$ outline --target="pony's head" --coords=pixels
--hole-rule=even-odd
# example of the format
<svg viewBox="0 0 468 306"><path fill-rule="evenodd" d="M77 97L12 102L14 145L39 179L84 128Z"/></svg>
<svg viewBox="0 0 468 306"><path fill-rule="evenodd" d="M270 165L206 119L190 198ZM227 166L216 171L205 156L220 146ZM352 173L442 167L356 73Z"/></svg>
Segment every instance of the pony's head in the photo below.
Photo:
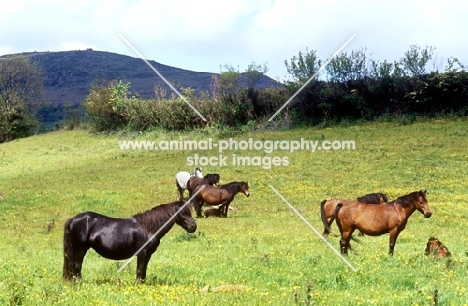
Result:
<svg viewBox="0 0 468 306"><path fill-rule="evenodd" d="M204 179L206 179L210 185L215 186L219 186L220 176L220 175L216 173L211 173L213 174L208 174L204 176Z"/></svg>
<svg viewBox="0 0 468 306"><path fill-rule="evenodd" d="M243 192L248 198L250 195L249 189L248 182L241 182L241 192Z"/></svg>
<svg viewBox="0 0 468 306"><path fill-rule="evenodd" d="M197 167L197 169L196 167L192 174L192 176L197 176L195 177L203 178L203 174L202 169L201 167Z"/></svg>
<svg viewBox="0 0 468 306"><path fill-rule="evenodd" d="M176 212L182 207L184 208L176 215L175 219L175 223L184 228L187 232L192 233L196 231L197 227L196 221L192 218L191 212L190 205L185 205L185 207L183 207L184 203L184 201L175 201L174 205Z"/></svg>
<svg viewBox="0 0 468 306"><path fill-rule="evenodd" d="M415 206L417 210L421 212L424 216L426 218L430 218L432 214L432 212L428 205L428 203L426 197L426 190L422 191L421 189L418 193L417 191L417 201L415 202Z"/></svg>

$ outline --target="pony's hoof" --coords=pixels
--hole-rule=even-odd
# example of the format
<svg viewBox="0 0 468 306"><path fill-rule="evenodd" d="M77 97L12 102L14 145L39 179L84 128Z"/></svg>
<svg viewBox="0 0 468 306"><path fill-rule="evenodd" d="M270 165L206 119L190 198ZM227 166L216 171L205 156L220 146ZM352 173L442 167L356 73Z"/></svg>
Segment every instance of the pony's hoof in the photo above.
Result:
<svg viewBox="0 0 468 306"><path fill-rule="evenodd" d="M136 286L140 284L144 284L145 283L145 279L139 278L138 277L135 281L134 285Z"/></svg>

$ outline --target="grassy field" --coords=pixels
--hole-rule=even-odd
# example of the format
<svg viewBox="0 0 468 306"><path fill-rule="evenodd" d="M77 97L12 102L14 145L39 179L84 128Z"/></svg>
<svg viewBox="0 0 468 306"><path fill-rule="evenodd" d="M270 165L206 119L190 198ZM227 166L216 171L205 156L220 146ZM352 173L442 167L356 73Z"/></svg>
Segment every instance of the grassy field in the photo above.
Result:
<svg viewBox="0 0 468 306"><path fill-rule="evenodd" d="M0 305L320 305L434 305L434 299L441 305L468 305L468 249L466 192L468 188L468 121L459 119L419 120L411 124L378 122L319 129L299 129L275 132L249 132L233 135L236 140L336 140L355 140L356 150L276 151L270 154L254 150L232 150L224 152L228 162L226 166L204 166L204 173L220 173L222 182L249 181L251 197L239 194L231 205L237 209L229 212L227 219L207 218L197 219L198 228L195 234L187 234L177 225L164 238L149 264L147 280L144 285L134 286L136 264L134 259L120 274L116 272L123 263L104 259L90 249L83 264L83 281L74 284L62 281L63 248L62 241L64 220L78 213L89 210L116 217L126 217L177 198L173 175L182 170L191 171L195 167L187 165L187 158L195 156L218 156L218 151L175 151L119 150L118 140L188 140L227 139L230 135L217 135L213 130L171 134L158 132L130 135L92 135L87 131L60 131L0 144L0 191L3 195L0 212ZM397 241L393 258L388 256L388 235L361 238L363 244L352 243L355 250L347 258L358 271L354 273L268 186L273 185L316 228L322 232L319 210L321 200L334 197L353 198L371 192L385 192L390 199L425 188L433 216L428 220L416 211ZM253 157L276 156L288 159L288 164L265 169L260 166L233 166L232 155ZM451 260L435 260L424 255L425 243L431 235L439 238L452 252ZM333 223L331 236L326 239L338 250L339 230Z"/></svg>

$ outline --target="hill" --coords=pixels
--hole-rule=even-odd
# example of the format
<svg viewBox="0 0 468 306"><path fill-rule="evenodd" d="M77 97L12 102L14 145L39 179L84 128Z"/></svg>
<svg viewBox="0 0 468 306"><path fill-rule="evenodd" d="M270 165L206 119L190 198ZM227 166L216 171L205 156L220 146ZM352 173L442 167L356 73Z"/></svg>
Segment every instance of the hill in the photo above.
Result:
<svg viewBox="0 0 468 306"><path fill-rule="evenodd" d="M167 94L172 92L164 82L142 59L114 53L86 49L88 50L53 52L34 52L6 55L1 57L25 56L38 63L43 67L45 79L44 90L45 98L55 105L59 105L69 101L78 104L82 103L89 91L91 83L97 81L122 79L130 82L132 86L132 93L145 98L154 98L154 88L156 84L167 88ZM210 92L210 86L214 73L208 72L195 72L161 64L153 60L148 60L176 89L190 87L198 93L203 92ZM258 83L257 88L279 87L279 83L265 75L262 80Z"/></svg>

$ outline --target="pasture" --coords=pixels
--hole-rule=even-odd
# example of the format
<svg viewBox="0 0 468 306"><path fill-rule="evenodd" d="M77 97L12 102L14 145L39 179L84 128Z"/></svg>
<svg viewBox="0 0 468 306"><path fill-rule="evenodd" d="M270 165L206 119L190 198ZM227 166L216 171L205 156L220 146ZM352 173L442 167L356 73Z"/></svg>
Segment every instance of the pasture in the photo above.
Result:
<svg viewBox="0 0 468 306"><path fill-rule="evenodd" d="M247 132L240 134L218 134L213 130L178 133L151 132L135 135L92 135L82 130L54 132L0 144L0 192L4 198L0 203L0 305L325 305L468 305L468 234L466 192L468 188L468 122L464 119L418 120L412 124L377 122L319 129L314 128L283 131ZM89 210L116 217L127 217L162 203L170 203L178 198L174 177L178 171L192 171L196 166L187 166L187 158L195 155L218 156L218 151L158 150L119 150L118 140L189 140L227 139L231 136L238 140L301 140L355 140L356 150L285 151L277 150L269 154L253 150L233 150L224 152L229 156L275 156L288 158L288 165L281 164L265 169L260 166L203 166L203 173L220 173L222 184L234 181L249 181L250 198L238 193L226 218L196 218L198 229L190 235L177 225L161 240L161 244L149 262L145 284L134 286L136 262L135 258L121 273L116 272L125 262L106 260L91 249L84 259L81 282L71 283L62 280L63 250L63 225L67 218ZM370 192L385 192L390 200L417 190L426 190L432 217L426 219L417 211L410 217L406 228L399 236L393 257L388 256L388 234L377 237L359 237L361 244L351 241L353 249L347 258L357 270L350 270L268 186L273 185L321 234L320 201L334 197L353 199ZM437 236L450 250L452 258L437 260L423 253L430 236ZM339 251L339 232L334 222L328 241Z"/></svg>

